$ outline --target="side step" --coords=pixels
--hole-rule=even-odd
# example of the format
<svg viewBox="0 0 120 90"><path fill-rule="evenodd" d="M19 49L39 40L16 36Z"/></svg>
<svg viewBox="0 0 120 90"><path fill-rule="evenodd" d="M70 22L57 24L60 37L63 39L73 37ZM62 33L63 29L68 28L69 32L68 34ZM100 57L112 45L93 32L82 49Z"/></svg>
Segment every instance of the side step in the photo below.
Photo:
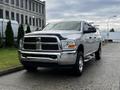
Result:
<svg viewBox="0 0 120 90"><path fill-rule="evenodd" d="M95 56L96 55L92 54L88 56L87 55L84 59L84 63L85 62L89 61L95 57Z"/></svg>

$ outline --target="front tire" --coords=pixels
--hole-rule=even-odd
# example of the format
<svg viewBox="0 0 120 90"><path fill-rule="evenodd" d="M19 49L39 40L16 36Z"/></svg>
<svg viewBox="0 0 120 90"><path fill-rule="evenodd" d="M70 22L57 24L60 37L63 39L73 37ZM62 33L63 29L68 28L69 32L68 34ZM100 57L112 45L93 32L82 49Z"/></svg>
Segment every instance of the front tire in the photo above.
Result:
<svg viewBox="0 0 120 90"><path fill-rule="evenodd" d="M29 72L33 72L37 71L37 67L33 66L30 66L24 65L24 69L25 69Z"/></svg>
<svg viewBox="0 0 120 90"><path fill-rule="evenodd" d="M82 53L81 51L77 53L77 55L76 62L73 68L74 74L78 76L82 75L84 68L84 62L83 51Z"/></svg>

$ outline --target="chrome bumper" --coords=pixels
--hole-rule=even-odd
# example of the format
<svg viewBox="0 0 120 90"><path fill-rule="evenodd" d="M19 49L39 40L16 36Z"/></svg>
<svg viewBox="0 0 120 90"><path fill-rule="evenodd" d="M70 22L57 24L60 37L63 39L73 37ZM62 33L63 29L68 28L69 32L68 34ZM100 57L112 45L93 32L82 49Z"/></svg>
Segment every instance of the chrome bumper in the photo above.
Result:
<svg viewBox="0 0 120 90"><path fill-rule="evenodd" d="M28 62L26 61L32 62L47 63L55 63L59 65L68 65L75 64L76 60L76 55L77 57L76 51L71 51L57 52L37 52L23 51L19 50L18 53L19 51L19 58L21 61L25 61ZM24 58L23 54L27 54L38 55L37 57L25 56ZM50 55L48 56L53 55L57 56L55 57L57 58L45 57L45 55ZM39 55L44 55L44 57L39 57Z"/></svg>

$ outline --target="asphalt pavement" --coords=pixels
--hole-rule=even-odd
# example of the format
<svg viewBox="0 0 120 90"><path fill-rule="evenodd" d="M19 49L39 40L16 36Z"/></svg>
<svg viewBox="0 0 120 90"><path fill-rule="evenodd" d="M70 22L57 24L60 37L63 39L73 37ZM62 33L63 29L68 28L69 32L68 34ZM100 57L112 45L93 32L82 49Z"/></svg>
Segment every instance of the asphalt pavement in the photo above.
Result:
<svg viewBox="0 0 120 90"><path fill-rule="evenodd" d="M102 59L99 61L95 61L93 58L93 60L86 63L84 72L82 76L78 77L72 75L70 70L62 69L53 69L43 68L39 68L38 72L32 73L28 72L25 70L24 70L7 75L1 76L0 79L0 90L120 90L120 43L111 43L109 44L105 44L107 45L103 46L102 53Z"/></svg>

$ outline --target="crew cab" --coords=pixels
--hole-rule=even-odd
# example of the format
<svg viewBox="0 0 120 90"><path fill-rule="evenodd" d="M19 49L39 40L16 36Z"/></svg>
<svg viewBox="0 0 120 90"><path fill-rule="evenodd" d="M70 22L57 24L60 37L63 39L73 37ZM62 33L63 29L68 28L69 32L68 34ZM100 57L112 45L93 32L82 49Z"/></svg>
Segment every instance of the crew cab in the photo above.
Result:
<svg viewBox="0 0 120 90"><path fill-rule="evenodd" d="M63 21L59 22L56 22L48 24L42 31L38 31L26 34L20 41L19 50L19 57L20 61L26 70L31 71L37 70L38 67L53 67L55 66L69 67L73 68L71 70L77 75L81 75L84 69L84 63L90 60L91 57L95 57L95 60L100 60L101 58L101 36L98 30L94 27L88 23L84 21Z"/></svg>

